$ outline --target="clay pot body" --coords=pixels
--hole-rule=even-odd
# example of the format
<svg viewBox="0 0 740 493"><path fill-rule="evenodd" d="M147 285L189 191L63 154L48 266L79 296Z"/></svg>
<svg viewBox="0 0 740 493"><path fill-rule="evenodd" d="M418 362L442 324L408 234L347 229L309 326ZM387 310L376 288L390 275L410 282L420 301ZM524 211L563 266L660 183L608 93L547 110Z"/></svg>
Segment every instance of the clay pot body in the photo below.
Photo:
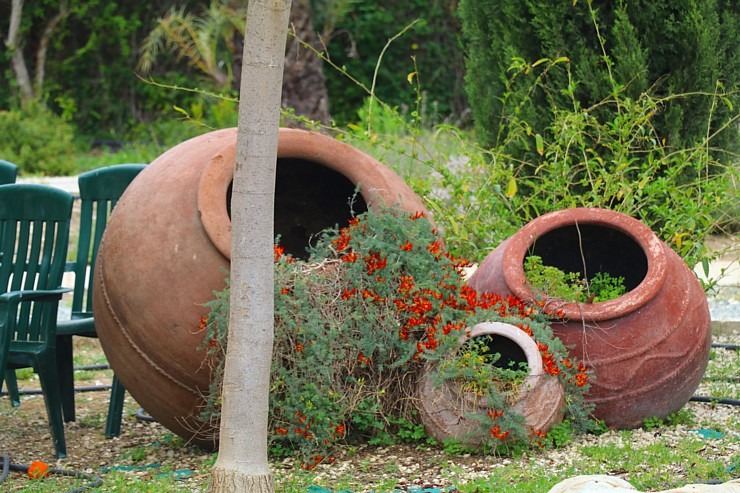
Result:
<svg viewBox="0 0 740 493"><path fill-rule="evenodd" d="M598 272L624 277L627 294L615 299L594 304L568 303L554 299L546 300L548 307L562 310L564 322L552 324L555 334L594 371L595 377L586 398L596 406L595 416L613 428L639 427L647 417L664 417L680 409L694 393L706 368L710 347L710 318L707 301L702 286L684 262L644 224L624 214L601 209L568 209L547 214L533 220L489 254L469 280L469 285L479 291L513 295L525 301L534 301L541 296L534 293L527 282L523 267L525 257L529 254L540 255L544 264L557 267L566 272L582 272L585 263L587 278Z"/></svg>
<svg viewBox="0 0 740 493"><path fill-rule="evenodd" d="M461 339L462 344L469 338L488 337L487 344L491 351L501 354L501 360L504 364L526 362L530 373L511 397L511 411L521 414L530 429L546 432L554 425L562 421L565 407L565 397L563 385L558 378L544 372L542 358L535 341L515 325L497 322L476 324L471 330L469 336ZM417 387L418 391L420 417L427 433L441 442L448 439L454 439L466 445L477 446L487 437L481 434L479 421L471 417L472 413L485 415L491 409L474 394L463 391L458 383L453 381L446 382L440 387L435 386L433 376L436 363L429 362L422 374Z"/></svg>
<svg viewBox="0 0 740 493"><path fill-rule="evenodd" d="M167 151L144 169L119 201L107 227L99 251L94 281L95 297L95 324L102 346L113 369L131 395L157 421L184 438L205 447L215 447L219 431L199 421L198 416L210 383L210 370L204 366L205 352L198 349L205 335L197 329L200 320L209 310L203 305L214 298L213 291L224 289L231 253L230 194L235 156L236 129L224 129L188 140ZM395 173L360 151L327 136L300 130L281 129L277 162L275 230L290 246L285 248L299 255L311 235L335 224L343 225L351 217L348 202L359 186L360 193L355 200L355 212L362 212L378 200L412 212L425 210L421 201Z"/></svg>

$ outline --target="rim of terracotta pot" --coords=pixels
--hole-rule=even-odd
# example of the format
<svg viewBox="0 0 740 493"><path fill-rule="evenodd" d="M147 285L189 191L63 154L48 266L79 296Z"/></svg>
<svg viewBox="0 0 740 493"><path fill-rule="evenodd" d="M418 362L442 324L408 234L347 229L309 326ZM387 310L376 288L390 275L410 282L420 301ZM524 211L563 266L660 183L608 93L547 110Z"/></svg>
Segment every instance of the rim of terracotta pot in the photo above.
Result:
<svg viewBox="0 0 740 493"><path fill-rule="evenodd" d="M368 207L379 200L383 200L383 194L388 183L385 176L381 176L376 179L368 178L371 174L367 170L377 170L379 165L378 161L358 149L323 134L299 129L280 128L277 159L301 159L313 162L340 173L353 183L359 185L359 191ZM212 157L210 162L206 165L199 181L197 201L203 227L218 251L228 259L231 259L231 222L225 200L233 180L233 168L236 157L236 147L234 139L234 145L228 145ZM352 163L352 166L337 169L340 163ZM236 133L237 128L222 130Z"/></svg>
<svg viewBox="0 0 740 493"><path fill-rule="evenodd" d="M585 303L565 302L558 306L566 319L589 320L596 321L609 319L628 314L642 307L657 295L666 279L668 261L662 242L648 226L625 214L605 209L595 208L575 208L552 212L541 216L531 221L510 238L503 253L503 278L516 297L525 300L534 300L538 297L529 286L524 270L524 259L531 250L537 239L552 231L571 226L599 226L619 232L634 241L645 256L647 263L647 271L641 282L622 296L611 300L589 304Z"/></svg>
<svg viewBox="0 0 740 493"><path fill-rule="evenodd" d="M514 325L502 322L482 322L473 326L471 330L459 338L460 345L476 337L491 335L499 336L507 339L511 341L519 347L525 356L528 367L528 375L526 379L526 385L523 385L519 388L517 397L514 401L519 401L525 397L533 384L544 375L544 368L540 351L534 339L528 335L518 327ZM479 407L486 407L476 395L472 395L468 392L462 392L470 404L475 404Z"/></svg>

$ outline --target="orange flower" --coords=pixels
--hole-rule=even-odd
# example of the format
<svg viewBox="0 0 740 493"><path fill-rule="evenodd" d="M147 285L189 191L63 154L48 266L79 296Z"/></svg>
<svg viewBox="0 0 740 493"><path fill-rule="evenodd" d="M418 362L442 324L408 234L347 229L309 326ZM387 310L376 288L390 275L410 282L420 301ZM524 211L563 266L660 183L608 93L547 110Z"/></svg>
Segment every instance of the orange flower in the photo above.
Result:
<svg viewBox="0 0 740 493"><path fill-rule="evenodd" d="M341 263L342 262L348 262L353 263L359 258L358 254L354 252L351 252L340 258Z"/></svg>
<svg viewBox="0 0 740 493"><path fill-rule="evenodd" d="M355 296L357 289L355 288L350 289L352 290L344 289L340 296L341 300L347 300Z"/></svg>
<svg viewBox="0 0 740 493"><path fill-rule="evenodd" d="M439 254L442 248L442 241L438 239L439 240L436 240L428 246L427 245L427 250L431 253L435 255Z"/></svg>
<svg viewBox="0 0 740 493"><path fill-rule="evenodd" d="M199 331L203 330L207 328L208 321L208 317L206 316L201 316L199 326L198 324L198 329Z"/></svg>
<svg viewBox="0 0 740 493"><path fill-rule="evenodd" d="M417 219L425 217L426 213L422 211L418 211L413 214L414 215L408 216L413 220L417 220Z"/></svg>
<svg viewBox="0 0 740 493"><path fill-rule="evenodd" d="M414 280L413 276L402 275L400 278L400 283L397 289L398 293L407 293L411 291L415 285L413 281Z"/></svg>
<svg viewBox="0 0 740 493"><path fill-rule="evenodd" d="M579 387L583 387L589 383L589 378L587 374L583 373L578 373L577 375L576 373L576 378L575 385Z"/></svg>
<svg viewBox="0 0 740 493"><path fill-rule="evenodd" d="M368 275L372 275L376 271L385 268L387 264L387 259L383 258L382 259L378 253L372 253L365 259L366 266L366 270Z"/></svg>
<svg viewBox="0 0 740 493"><path fill-rule="evenodd" d="M506 439L510 433L508 432L510 431L501 432L500 426L497 423L490 431L491 437L498 438L496 439L502 440Z"/></svg>
<svg viewBox="0 0 740 493"><path fill-rule="evenodd" d="M285 288L285 287L281 289L281 294L285 295L289 295L291 291L290 290L289 288Z"/></svg>
<svg viewBox="0 0 740 493"><path fill-rule="evenodd" d="M301 464L301 468L304 470L311 470L313 469L324 460L324 456L319 454L316 455L309 458L309 462L305 462Z"/></svg>
<svg viewBox="0 0 740 493"><path fill-rule="evenodd" d="M444 335L448 335L454 330L460 330L464 327L462 322L452 323L454 322L448 322L443 325L442 330Z"/></svg>
<svg viewBox="0 0 740 493"><path fill-rule="evenodd" d="M489 410L487 414L490 418L494 420L503 415L504 414L504 410L500 410L492 409L493 410Z"/></svg>
<svg viewBox="0 0 740 493"><path fill-rule="evenodd" d="M29 479L34 480L41 479L47 477L49 474L50 467L47 464L41 461L35 460L29 465L27 472Z"/></svg>
<svg viewBox="0 0 740 493"><path fill-rule="evenodd" d="M345 230L342 230L342 234L331 242L336 245L337 251L342 251L348 248L351 237L349 234L345 234Z"/></svg>
<svg viewBox="0 0 740 493"><path fill-rule="evenodd" d="M409 252L412 250L413 246L411 242L407 241L404 244L400 245L400 249L403 251Z"/></svg>
<svg viewBox="0 0 740 493"><path fill-rule="evenodd" d="M547 433L539 429L534 429L536 428L531 427L531 434L536 437L543 439L547 438Z"/></svg>
<svg viewBox="0 0 740 493"><path fill-rule="evenodd" d="M275 245L274 248L274 261L276 262L280 260L280 259L284 254L285 249L284 247L279 245Z"/></svg>

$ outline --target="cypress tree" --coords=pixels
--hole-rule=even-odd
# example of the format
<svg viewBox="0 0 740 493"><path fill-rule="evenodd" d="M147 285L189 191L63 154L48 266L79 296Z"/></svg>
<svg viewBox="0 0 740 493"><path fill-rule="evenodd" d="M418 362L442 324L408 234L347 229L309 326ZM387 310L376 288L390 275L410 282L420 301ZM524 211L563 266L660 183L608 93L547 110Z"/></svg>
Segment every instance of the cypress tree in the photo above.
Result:
<svg viewBox="0 0 740 493"><path fill-rule="evenodd" d="M485 147L500 144L507 136L505 116L515 113L537 133L545 134L554 109L589 108L618 91L622 97L636 98L644 92L659 98L675 95L685 95L666 101L654 120L655 128L668 145L679 147L698 145L736 114L740 98L738 94L740 10L734 0L640 0L611 2L603 0L584 1L518 0L461 0L458 11L462 23L466 56L466 90L473 113L479 140ZM509 70L515 57L529 64L543 58L554 59L566 56L570 62L570 75L564 64L540 75L542 83L533 87L534 69L525 80L512 79L514 72ZM713 138L710 146L729 152L738 151L738 132L735 126ZM730 105L717 103L709 94L726 93Z"/></svg>

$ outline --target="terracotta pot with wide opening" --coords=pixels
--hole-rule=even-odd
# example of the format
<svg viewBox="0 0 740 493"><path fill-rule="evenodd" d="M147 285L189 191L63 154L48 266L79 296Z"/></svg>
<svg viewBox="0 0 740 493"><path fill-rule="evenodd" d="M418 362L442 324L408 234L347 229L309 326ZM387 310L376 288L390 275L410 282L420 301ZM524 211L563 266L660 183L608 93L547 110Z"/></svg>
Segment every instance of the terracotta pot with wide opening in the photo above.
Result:
<svg viewBox="0 0 740 493"><path fill-rule="evenodd" d="M100 248L94 282L96 327L103 349L118 377L137 402L155 419L180 436L206 447L215 447L219 432L197 419L210 383L210 368L204 367L203 334L198 332L199 319L209 313L204 304L214 298L213 292L224 288L231 255L230 197L236 142L236 129L224 129L193 138L167 151L148 166L127 189L111 217ZM379 201L412 212L425 210L420 200L394 172L361 151L327 136L302 130L280 129L276 178L275 231L288 253L301 257L312 235L336 224L344 225L351 216L351 205L358 214Z"/></svg>
<svg viewBox="0 0 740 493"><path fill-rule="evenodd" d="M526 363L528 373L524 381L515 388L510 390L506 399L512 411L522 415L528 428L547 433L553 425L562 421L565 408L565 396L563 384L557 377L547 374L544 370L541 354L535 341L523 331L514 325L498 322L488 322L475 325L460 341L462 347L470 340L484 337L491 353L497 353L501 356L497 363L506 369L512 364ZM475 446L481 445L487 436L480 431L480 421L474 418L476 414L484 416L490 411L495 411L475 393L467 390L455 381L444 382L440 387L435 385L434 374L437 362L429 362L419 380L418 389L420 416L428 434L441 442L448 439L454 439L466 445Z"/></svg>
<svg viewBox="0 0 740 493"><path fill-rule="evenodd" d="M546 300L550 307L562 310L564 321L552 324L555 334L594 370L595 376L586 399L596 405L595 415L614 428L639 427L647 417L663 418L686 404L698 386L708 362L711 338L708 304L702 286L684 261L643 223L624 214L602 209L580 208L553 212L533 220L489 254L469 280L470 286L479 291L513 295L525 301L536 301L540 296L534 293L527 281L523 266L525 257L532 254L542 257L544 264L557 267L566 272L581 272L588 279L598 272L624 277L627 293L615 299L598 303L566 303L560 300Z"/></svg>

